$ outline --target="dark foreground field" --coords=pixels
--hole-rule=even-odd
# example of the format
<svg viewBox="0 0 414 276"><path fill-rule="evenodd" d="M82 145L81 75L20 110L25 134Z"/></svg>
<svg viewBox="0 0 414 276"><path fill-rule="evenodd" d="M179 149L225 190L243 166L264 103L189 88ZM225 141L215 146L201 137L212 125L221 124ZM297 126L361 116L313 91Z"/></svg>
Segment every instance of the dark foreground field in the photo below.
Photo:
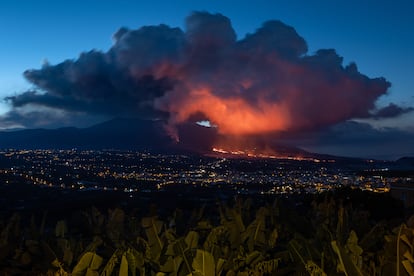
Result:
<svg viewBox="0 0 414 276"><path fill-rule="evenodd" d="M75 191L38 187L26 184L1 185L0 250L0 275L189 275L282 275L394 275L398 272L404 276L412 270L413 261L414 219L410 218L411 211L403 209L400 202L395 201L387 194L377 194L348 189L342 189L317 195L265 196L237 196L222 191L204 190L194 191L190 194L180 192L136 193L93 191Z"/></svg>

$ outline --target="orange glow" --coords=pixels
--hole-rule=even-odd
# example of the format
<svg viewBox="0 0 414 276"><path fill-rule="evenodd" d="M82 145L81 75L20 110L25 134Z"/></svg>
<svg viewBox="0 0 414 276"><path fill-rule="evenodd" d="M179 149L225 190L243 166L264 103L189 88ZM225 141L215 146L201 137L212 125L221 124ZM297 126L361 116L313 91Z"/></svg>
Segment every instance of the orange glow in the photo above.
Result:
<svg viewBox="0 0 414 276"><path fill-rule="evenodd" d="M263 133L286 130L290 123L289 114L286 107L281 103L270 103L260 100L253 105L241 97L236 98L234 97L225 98L216 96L208 88L204 88L196 90L191 90L190 96L186 97L183 101L178 104L170 103L168 110L172 113L173 125L187 121L193 114L202 113L209 121L218 126L219 133L233 135L246 135L259 133Z"/></svg>
<svg viewBox="0 0 414 276"><path fill-rule="evenodd" d="M233 158L241 157L256 158L279 159L291 160L300 161L311 161L316 163L325 162L335 162L335 160L323 160L315 158L309 157L301 157L303 156L277 154L276 152L266 151L262 152L260 151L258 152L254 150L231 150L220 148L213 147L212 152L217 154L226 156L227 157L235 157Z"/></svg>

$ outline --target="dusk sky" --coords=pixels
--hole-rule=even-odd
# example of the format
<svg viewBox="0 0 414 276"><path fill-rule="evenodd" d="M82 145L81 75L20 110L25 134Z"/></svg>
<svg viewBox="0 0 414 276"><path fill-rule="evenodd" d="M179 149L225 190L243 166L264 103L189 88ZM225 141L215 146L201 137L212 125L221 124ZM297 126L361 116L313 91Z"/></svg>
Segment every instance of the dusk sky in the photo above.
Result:
<svg viewBox="0 0 414 276"><path fill-rule="evenodd" d="M169 130L195 116L212 121L223 135L241 135L283 133L279 136L309 150L342 155L393 158L414 154L414 35L413 1L183 1L94 1L90 0L56 1L20 1L2 0L0 4L0 32L2 39L0 46L0 98L5 98L0 107L0 129L23 127L87 126L106 119L134 114L154 118L167 112ZM164 23L167 27L140 29L144 26L157 26ZM227 112L210 108L225 105ZM268 77L277 71L280 80ZM101 85L111 81L111 89ZM142 91L131 97L131 91ZM239 124L239 118L243 118L244 124Z"/></svg>

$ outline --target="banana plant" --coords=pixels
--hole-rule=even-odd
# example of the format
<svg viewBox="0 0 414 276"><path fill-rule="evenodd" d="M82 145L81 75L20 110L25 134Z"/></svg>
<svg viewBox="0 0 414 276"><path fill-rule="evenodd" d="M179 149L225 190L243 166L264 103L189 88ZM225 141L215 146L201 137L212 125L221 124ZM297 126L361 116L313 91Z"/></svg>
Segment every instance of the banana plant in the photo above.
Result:
<svg viewBox="0 0 414 276"><path fill-rule="evenodd" d="M94 252L85 252L81 257L79 261L73 269L72 271L72 275L75 276L94 276L99 275L99 271L98 270L102 264L103 262L103 258L98 255Z"/></svg>
<svg viewBox="0 0 414 276"><path fill-rule="evenodd" d="M354 276L360 275L364 275L362 271L362 258L361 254L363 253L363 249L358 245L358 238L354 231L351 231L345 246L342 245L335 240L331 242L332 247L338 258L338 262L337 269L342 272L346 275Z"/></svg>
<svg viewBox="0 0 414 276"><path fill-rule="evenodd" d="M209 252L203 250L197 249L196 250L196 254L193 260L192 265L193 271L193 275L208 276L215 276L216 274L216 266L214 258ZM217 269L220 270L220 268Z"/></svg>
<svg viewBox="0 0 414 276"><path fill-rule="evenodd" d="M161 231L163 227L163 222L160 220L155 216L151 217L146 217L142 219L141 224L145 231L148 241L148 243L151 249L152 259L154 260L158 260L161 254L161 252L163 248L164 243L163 242L160 238Z"/></svg>
<svg viewBox="0 0 414 276"><path fill-rule="evenodd" d="M242 240L246 245L250 252L254 251L255 248L261 248L267 245L267 240L266 216L269 214L267 208L262 207L257 211L255 220L248 226L246 230L242 235Z"/></svg>

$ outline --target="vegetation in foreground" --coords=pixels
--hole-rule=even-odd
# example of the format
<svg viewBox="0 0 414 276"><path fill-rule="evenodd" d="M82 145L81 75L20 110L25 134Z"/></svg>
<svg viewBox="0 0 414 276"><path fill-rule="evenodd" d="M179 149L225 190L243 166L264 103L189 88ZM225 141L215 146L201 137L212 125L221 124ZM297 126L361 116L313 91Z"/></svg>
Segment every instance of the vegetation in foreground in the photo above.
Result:
<svg viewBox="0 0 414 276"><path fill-rule="evenodd" d="M225 201L217 201L193 206L163 207L158 209L154 204L146 208L118 207L107 209L92 207L52 216L47 212L40 214L17 213L4 217L0 223L0 275L209 275L407 275L414 275L414 217L403 219L403 208L387 195L379 195L346 189L319 195L310 195L301 201L283 198L256 198L238 197Z"/></svg>

